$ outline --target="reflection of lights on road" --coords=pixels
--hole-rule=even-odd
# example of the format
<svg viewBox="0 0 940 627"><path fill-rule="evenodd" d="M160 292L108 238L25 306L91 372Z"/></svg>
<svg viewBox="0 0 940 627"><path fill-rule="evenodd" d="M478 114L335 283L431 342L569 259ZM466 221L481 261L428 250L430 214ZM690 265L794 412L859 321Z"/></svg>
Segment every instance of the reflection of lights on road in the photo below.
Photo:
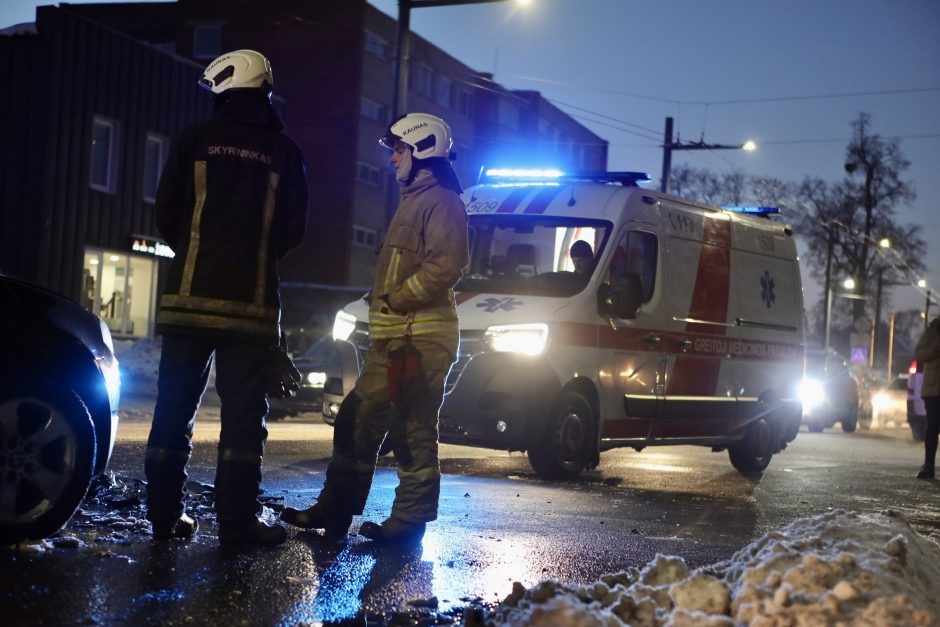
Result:
<svg viewBox="0 0 940 627"><path fill-rule="evenodd" d="M339 622L354 618L359 612L362 606L360 594L370 579L376 560L374 555L350 550L354 545L348 543L327 569L318 578L315 560L311 557L305 562L310 565L307 571L309 578L292 576L287 578L291 586L306 586L296 604L284 617L280 624L315 624Z"/></svg>
<svg viewBox="0 0 940 627"><path fill-rule="evenodd" d="M637 467L644 470L648 470L662 472L690 472L692 469L688 467L664 465L660 464L639 464Z"/></svg>

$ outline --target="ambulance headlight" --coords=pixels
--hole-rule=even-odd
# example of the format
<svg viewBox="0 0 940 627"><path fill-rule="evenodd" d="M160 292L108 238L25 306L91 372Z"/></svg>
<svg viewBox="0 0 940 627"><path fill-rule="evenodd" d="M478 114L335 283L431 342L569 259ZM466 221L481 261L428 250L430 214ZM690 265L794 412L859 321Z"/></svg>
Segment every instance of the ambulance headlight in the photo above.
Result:
<svg viewBox="0 0 940 627"><path fill-rule="evenodd" d="M496 325L487 328L485 332L485 338L492 350L500 352L511 352L534 356L540 355L545 349L548 339L548 325L541 323L534 323L530 324Z"/></svg>
<svg viewBox="0 0 940 627"><path fill-rule="evenodd" d="M803 405L804 410L811 409L820 405L825 401L825 392L822 383L817 379L808 378L803 380L800 386L799 395Z"/></svg>
<svg viewBox="0 0 940 627"><path fill-rule="evenodd" d="M356 317L343 311L338 311L335 317L332 334L334 340L346 341L355 329L356 321Z"/></svg>

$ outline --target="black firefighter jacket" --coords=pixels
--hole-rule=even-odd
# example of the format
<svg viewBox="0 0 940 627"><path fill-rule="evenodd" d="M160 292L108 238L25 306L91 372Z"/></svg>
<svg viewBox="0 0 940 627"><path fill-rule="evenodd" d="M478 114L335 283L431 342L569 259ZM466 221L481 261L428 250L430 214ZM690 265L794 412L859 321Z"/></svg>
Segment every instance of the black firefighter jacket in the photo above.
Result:
<svg viewBox="0 0 940 627"><path fill-rule="evenodd" d="M175 253L157 318L157 331L220 335L276 344L279 337L280 305L276 261L301 242L305 228L308 197L305 166L297 145L282 132L283 124L265 96L255 89L225 93L213 120L188 128L174 142L158 188L155 211L158 229Z"/></svg>

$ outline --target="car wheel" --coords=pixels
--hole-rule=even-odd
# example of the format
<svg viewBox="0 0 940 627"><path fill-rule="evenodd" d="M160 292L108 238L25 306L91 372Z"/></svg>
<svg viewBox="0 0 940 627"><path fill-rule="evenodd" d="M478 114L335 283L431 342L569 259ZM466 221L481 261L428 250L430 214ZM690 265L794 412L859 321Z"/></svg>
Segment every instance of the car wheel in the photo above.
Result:
<svg viewBox="0 0 940 627"><path fill-rule="evenodd" d="M753 421L748 427L744 437L740 442L729 447L729 457L733 466L740 472L761 472L768 466L774 450L774 437L772 425L766 419L760 418Z"/></svg>
<svg viewBox="0 0 940 627"><path fill-rule="evenodd" d="M96 453L93 422L85 405L75 393L70 391L8 390L0 391L0 517L0 545L9 545L29 539L40 539L57 531L69 520L87 491L93 470Z"/></svg>
<svg viewBox="0 0 940 627"><path fill-rule="evenodd" d="M855 432L857 427L858 421L858 412L857 408L842 419L841 422L842 429L844 432L851 433Z"/></svg>
<svg viewBox="0 0 940 627"><path fill-rule="evenodd" d="M580 394L571 390L567 390L561 393L540 433L536 434L536 442L528 450L529 461L536 473L547 479L569 479L576 478L586 466L594 433L595 417L589 402Z"/></svg>

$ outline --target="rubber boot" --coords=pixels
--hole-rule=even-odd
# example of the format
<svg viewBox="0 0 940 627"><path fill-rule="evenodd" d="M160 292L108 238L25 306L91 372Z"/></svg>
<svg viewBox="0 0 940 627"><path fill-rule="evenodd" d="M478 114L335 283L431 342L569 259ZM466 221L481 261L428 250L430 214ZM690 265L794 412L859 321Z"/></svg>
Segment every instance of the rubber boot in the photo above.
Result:
<svg viewBox="0 0 940 627"><path fill-rule="evenodd" d="M178 519L169 523L152 523L152 532L154 541L168 541L174 539L188 540L193 537L198 529L198 520L182 513Z"/></svg>
<svg viewBox="0 0 940 627"><path fill-rule="evenodd" d="M221 449L219 453L215 490L219 529L219 539L222 544L264 546L273 546L284 542L287 536L286 529L280 524L268 525L257 518L261 508L259 501L261 477L261 456L253 453L236 449Z"/></svg>
<svg viewBox="0 0 940 627"><path fill-rule="evenodd" d="M353 514L337 512L319 501L310 507L302 510L288 507L281 512L281 520L291 525L307 529L322 529L324 539L340 539L346 535L352 522Z"/></svg>
<svg viewBox="0 0 940 627"><path fill-rule="evenodd" d="M360 527L359 534L377 543L419 543L422 539L426 529L426 522L410 522L391 517L379 524L369 521L364 522Z"/></svg>
<svg viewBox="0 0 940 627"><path fill-rule="evenodd" d="M186 495L185 484L187 474L185 469L190 456L188 452L148 447L145 454L145 472L147 479L147 518L152 524L155 539L169 539L173 537L190 537L195 533L196 523L192 519L192 532L187 532L186 527L189 523L180 524L185 517L184 508ZM175 530L180 525L179 533Z"/></svg>

